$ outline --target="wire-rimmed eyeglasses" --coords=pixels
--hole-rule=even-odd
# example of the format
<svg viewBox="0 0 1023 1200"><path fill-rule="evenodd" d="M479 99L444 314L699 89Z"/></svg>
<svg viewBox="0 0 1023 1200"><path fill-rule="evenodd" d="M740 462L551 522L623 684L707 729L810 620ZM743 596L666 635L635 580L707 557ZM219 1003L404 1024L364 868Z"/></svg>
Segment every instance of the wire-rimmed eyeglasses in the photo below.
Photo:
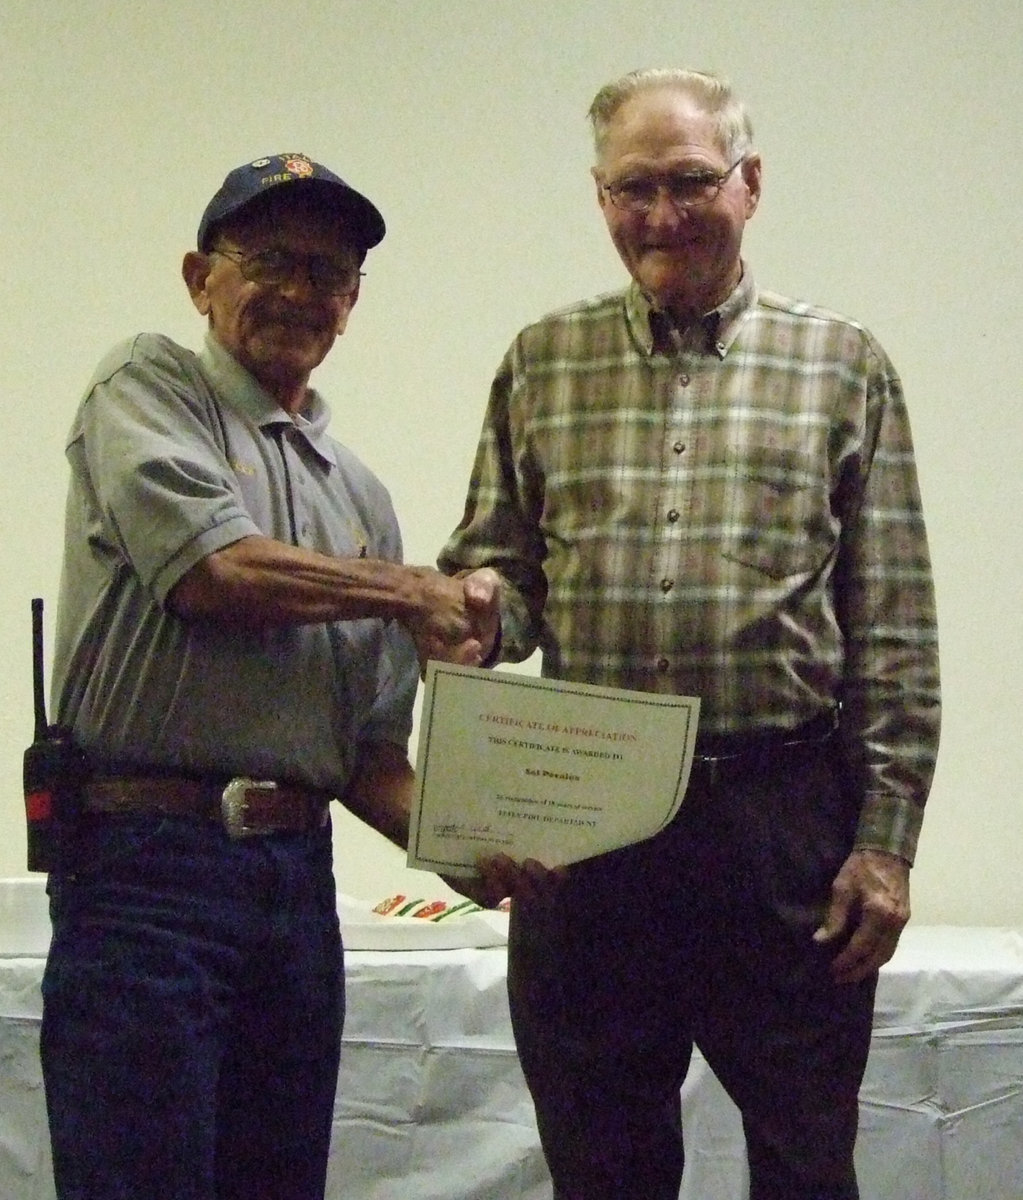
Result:
<svg viewBox="0 0 1023 1200"><path fill-rule="evenodd" d="M711 203L719 194L727 180L745 158L741 157L723 172L703 171L691 171L652 176L632 176L601 185L614 206L623 211L638 214L646 214L653 208L662 189L675 209L690 209Z"/></svg>
<svg viewBox="0 0 1023 1200"><path fill-rule="evenodd" d="M293 253L277 246L251 252L216 245L210 252L227 258L236 263L244 279L261 286L274 287L286 286L294 280L298 271L302 271L314 290L322 294L343 297L354 294L364 273L350 263L341 262L326 255Z"/></svg>

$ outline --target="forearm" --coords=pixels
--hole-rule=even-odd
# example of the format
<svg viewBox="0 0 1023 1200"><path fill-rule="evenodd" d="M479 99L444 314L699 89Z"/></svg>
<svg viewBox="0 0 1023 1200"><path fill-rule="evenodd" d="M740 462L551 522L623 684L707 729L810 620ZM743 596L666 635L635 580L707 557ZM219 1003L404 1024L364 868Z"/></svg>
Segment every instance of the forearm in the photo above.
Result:
<svg viewBox="0 0 1023 1200"><path fill-rule="evenodd" d="M848 670L839 726L844 758L852 789L862 799L855 843L856 847L881 849L913 862L935 767L940 734L941 709L936 649L923 634L917 643L901 657L898 671L876 666L868 677Z"/></svg>
<svg viewBox="0 0 1023 1200"><path fill-rule="evenodd" d="M914 863L924 812L924 804L888 795L871 794L866 799L861 810L853 847L859 850L879 850L895 856L910 864Z"/></svg>
<svg viewBox="0 0 1023 1200"><path fill-rule="evenodd" d="M488 568L500 579L500 646L495 661L521 662L532 654L538 643L547 593L547 582L543 567L547 550L539 524L539 508L524 498L523 489L538 494L540 482L520 479L507 415L514 373L510 354L500 368L494 384L472 472L462 520L438 555L438 566L443 573L461 578Z"/></svg>
<svg viewBox="0 0 1023 1200"><path fill-rule="evenodd" d="M346 808L402 850L407 848L411 808L415 791L415 776L405 751L392 742L374 742L365 747L360 754L355 773L342 800Z"/></svg>
<svg viewBox="0 0 1023 1200"><path fill-rule="evenodd" d="M836 607L844 638L841 732L851 784L863 799L855 846L885 850L912 863L934 770L940 734L940 680L936 608L928 545L912 451L912 439L900 388L895 374L886 374L871 389L866 411L866 432L858 482L843 517L843 540L836 575Z"/></svg>
<svg viewBox="0 0 1023 1200"><path fill-rule="evenodd" d="M253 626L309 623L375 617L413 624L429 611L430 585L437 573L428 568L410 567L383 560L335 557L262 537L250 535L204 558L187 572L170 593L169 602L173 610L187 619L209 619Z"/></svg>

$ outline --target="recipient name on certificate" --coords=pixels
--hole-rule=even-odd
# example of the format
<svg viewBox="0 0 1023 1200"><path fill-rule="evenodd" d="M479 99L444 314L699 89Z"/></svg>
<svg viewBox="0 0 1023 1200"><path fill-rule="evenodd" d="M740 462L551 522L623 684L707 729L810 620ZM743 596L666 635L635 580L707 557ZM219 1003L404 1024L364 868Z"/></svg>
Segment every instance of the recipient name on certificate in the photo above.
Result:
<svg viewBox="0 0 1023 1200"><path fill-rule="evenodd" d="M427 667L417 760L417 794L411 822L408 866L453 875L474 874L477 857L502 851L518 860L534 857L550 868L574 862L650 837L671 822L683 798L693 758L699 710L698 698L637 692L433 662Z"/></svg>

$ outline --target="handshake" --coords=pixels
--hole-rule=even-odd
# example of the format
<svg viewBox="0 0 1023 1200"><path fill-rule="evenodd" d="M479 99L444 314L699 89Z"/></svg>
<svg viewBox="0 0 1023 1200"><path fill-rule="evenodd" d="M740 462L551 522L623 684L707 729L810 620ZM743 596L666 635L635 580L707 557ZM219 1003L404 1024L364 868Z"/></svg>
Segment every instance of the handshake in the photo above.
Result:
<svg viewBox="0 0 1023 1200"><path fill-rule="evenodd" d="M427 567L407 567L414 594L412 600L400 619L413 637L423 672L429 659L436 659L465 666L481 666L493 654L500 630L500 577L491 568L462 572L452 578Z"/></svg>

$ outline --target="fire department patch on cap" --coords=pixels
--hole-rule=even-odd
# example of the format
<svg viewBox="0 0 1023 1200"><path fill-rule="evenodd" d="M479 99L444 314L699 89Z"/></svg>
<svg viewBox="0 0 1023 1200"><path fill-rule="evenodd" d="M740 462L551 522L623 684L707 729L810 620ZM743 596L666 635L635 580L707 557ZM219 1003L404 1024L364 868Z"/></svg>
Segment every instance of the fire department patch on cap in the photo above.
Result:
<svg viewBox="0 0 1023 1200"><path fill-rule="evenodd" d="M343 220L355 243L367 250L382 241L386 230L384 221L378 209L364 196L327 168L297 151L258 158L230 172L206 208L199 225L197 243L201 252L209 249L214 226L271 190L284 185L319 188L327 208L334 209Z"/></svg>

